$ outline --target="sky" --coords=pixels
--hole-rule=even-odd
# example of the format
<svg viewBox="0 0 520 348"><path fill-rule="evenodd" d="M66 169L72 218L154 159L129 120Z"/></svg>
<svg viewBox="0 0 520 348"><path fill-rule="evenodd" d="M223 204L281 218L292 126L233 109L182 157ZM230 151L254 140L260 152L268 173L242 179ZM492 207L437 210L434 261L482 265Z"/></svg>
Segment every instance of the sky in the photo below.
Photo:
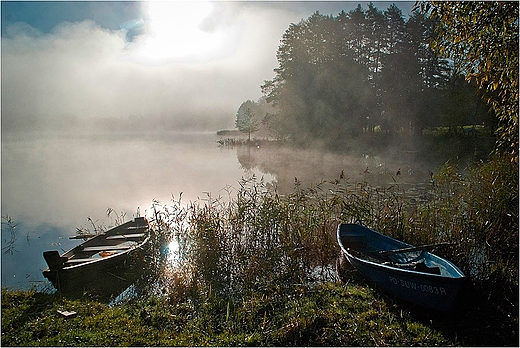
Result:
<svg viewBox="0 0 520 348"><path fill-rule="evenodd" d="M277 66L276 52L283 34L290 24L307 18L315 12L327 15L337 15L341 10L350 11L359 3L366 9L368 2L255 1L247 2L201 1L91 2L11 2L1 1L2 135L49 126L59 129L74 125L96 124L96 120L108 118L121 121L136 120L150 126L162 119L168 126L183 127L190 125L214 130L234 128L235 115L241 103L247 100L257 100L262 96L260 87L265 80L272 79ZM415 2L396 2L406 19ZM373 2L382 11L393 2Z"/></svg>

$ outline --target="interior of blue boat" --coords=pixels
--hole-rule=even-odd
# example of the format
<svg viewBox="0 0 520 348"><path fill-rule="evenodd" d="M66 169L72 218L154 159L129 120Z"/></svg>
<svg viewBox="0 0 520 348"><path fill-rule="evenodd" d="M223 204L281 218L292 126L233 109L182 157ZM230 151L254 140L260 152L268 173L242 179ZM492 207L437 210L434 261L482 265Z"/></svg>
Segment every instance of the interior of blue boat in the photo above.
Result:
<svg viewBox="0 0 520 348"><path fill-rule="evenodd" d="M432 274L446 275L450 274L444 265L436 261L432 254L423 250L410 251L388 255L382 254L381 249L375 248L367 243L367 239L366 236L342 236L341 239L342 243L350 253L357 257L373 262L403 269ZM390 249L383 249L383 251L388 250L392 250Z"/></svg>
<svg viewBox="0 0 520 348"><path fill-rule="evenodd" d="M376 263L392 267L413 271L450 277L460 277L461 273L451 266L451 263L423 249L418 250L411 245L389 237L360 225L350 224L344 224L339 227L339 235L342 246L355 257Z"/></svg>

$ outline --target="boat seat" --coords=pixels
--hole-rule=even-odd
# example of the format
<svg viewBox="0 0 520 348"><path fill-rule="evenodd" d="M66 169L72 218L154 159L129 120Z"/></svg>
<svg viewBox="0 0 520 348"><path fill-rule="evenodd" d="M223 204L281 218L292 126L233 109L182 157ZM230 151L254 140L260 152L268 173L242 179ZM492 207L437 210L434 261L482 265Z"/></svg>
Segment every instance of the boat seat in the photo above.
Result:
<svg viewBox="0 0 520 348"><path fill-rule="evenodd" d="M131 248L135 246L127 245L115 245L111 246L97 246L85 247L84 246L83 251L88 252L110 251L125 250L131 249Z"/></svg>
<svg viewBox="0 0 520 348"><path fill-rule="evenodd" d="M62 257L57 250L53 250L51 251L44 251L43 254L44 258L47 263L49 267L49 269L53 270L61 268L67 260L67 257Z"/></svg>
<svg viewBox="0 0 520 348"><path fill-rule="evenodd" d="M70 259L65 263L67 264L82 263L97 260L94 258L81 258L79 259Z"/></svg>
<svg viewBox="0 0 520 348"><path fill-rule="evenodd" d="M107 240L118 239L128 239L141 238L145 236L145 234L143 233L138 233L134 234L129 234L117 235L107 236L106 238Z"/></svg>
<svg viewBox="0 0 520 348"><path fill-rule="evenodd" d="M148 228L148 226L147 225L144 225L140 226L132 226L126 228L129 230L144 229Z"/></svg>

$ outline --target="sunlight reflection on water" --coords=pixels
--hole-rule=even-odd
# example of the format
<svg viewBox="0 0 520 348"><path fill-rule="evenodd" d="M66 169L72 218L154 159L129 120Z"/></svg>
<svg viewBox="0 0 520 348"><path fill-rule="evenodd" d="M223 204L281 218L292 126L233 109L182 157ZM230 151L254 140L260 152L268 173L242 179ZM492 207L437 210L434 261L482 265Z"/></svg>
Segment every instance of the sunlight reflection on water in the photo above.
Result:
<svg viewBox="0 0 520 348"><path fill-rule="evenodd" d="M166 252L168 256L168 262L171 264L175 265L179 260L179 245L177 241L176 240L172 240L167 246L166 248Z"/></svg>

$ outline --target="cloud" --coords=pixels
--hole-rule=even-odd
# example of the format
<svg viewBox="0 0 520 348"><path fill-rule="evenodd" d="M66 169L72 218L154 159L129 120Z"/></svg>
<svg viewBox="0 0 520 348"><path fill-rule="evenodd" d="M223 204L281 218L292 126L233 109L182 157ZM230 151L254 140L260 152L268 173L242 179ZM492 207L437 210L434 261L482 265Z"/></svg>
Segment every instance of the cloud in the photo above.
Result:
<svg viewBox="0 0 520 348"><path fill-rule="evenodd" d="M39 126L57 119L70 118L85 120L100 118L124 118L131 115L145 118L166 117L187 123L192 118L208 118L213 127L220 123L233 123L235 113L242 101L260 96L260 85L264 79L269 78L275 65L276 44L281 33L248 24L248 20L244 17L233 20L226 25L213 25L213 30L224 30L233 29L229 54L224 54L218 59L202 63L193 63L172 61L157 65L142 64L132 56L135 45L127 43L123 32L103 29L91 21L60 24L49 33L43 34L27 25L14 25L9 27L9 36L2 39L2 117L4 130L8 131L34 124L31 120L38 120ZM245 11L243 16L251 16ZM139 36L136 41L145 39Z"/></svg>
<svg viewBox="0 0 520 348"><path fill-rule="evenodd" d="M314 11L306 10L311 4L289 6L285 3L215 2L213 8L198 26L206 32L220 34L220 50L217 54L188 61L184 59L168 59L146 64L135 55L136 50L151 36L145 30L129 43L124 30L105 29L95 22L88 20L73 23L63 22L47 33L42 33L26 24L8 24L2 42L2 128L4 132L59 125L64 126L80 122L82 125L92 123L101 118L110 118L123 121L130 117L146 120L150 125L158 119L173 126L191 124L216 128L233 127L235 113L242 102L249 99L257 100L261 95L260 84L274 76L273 69L277 67L276 53L281 37L290 24L308 16Z"/></svg>

